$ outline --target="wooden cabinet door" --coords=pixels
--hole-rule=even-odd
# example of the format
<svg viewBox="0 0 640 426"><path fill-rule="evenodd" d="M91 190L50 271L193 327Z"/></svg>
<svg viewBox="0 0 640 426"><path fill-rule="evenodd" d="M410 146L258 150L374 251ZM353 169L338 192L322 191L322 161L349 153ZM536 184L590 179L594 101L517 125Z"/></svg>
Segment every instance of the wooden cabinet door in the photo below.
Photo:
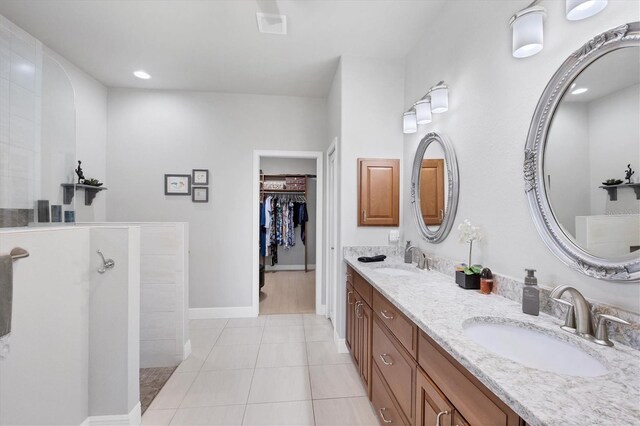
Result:
<svg viewBox="0 0 640 426"><path fill-rule="evenodd" d="M399 179L400 161L396 159L358 159L359 181L358 226L399 226L399 191L400 183Z"/></svg>
<svg viewBox="0 0 640 426"><path fill-rule="evenodd" d="M444 159L427 159L422 162L420 177L420 203L423 220L426 225L440 225L444 217Z"/></svg>
<svg viewBox="0 0 640 426"><path fill-rule="evenodd" d="M360 370L362 354L362 323L360 319L361 312L362 308L365 304L362 298L358 293L354 291L354 297L355 305L354 303L353 330L353 338L352 345L353 349L352 353L355 365Z"/></svg>
<svg viewBox="0 0 640 426"><path fill-rule="evenodd" d="M416 426L452 426L453 412L453 408L446 398L435 385L422 371L418 370L417 375L416 404Z"/></svg>
<svg viewBox="0 0 640 426"><path fill-rule="evenodd" d="M355 293L351 284L347 283L346 290L346 329L345 342L348 349L353 356L354 349L354 328L355 324L354 320L355 300Z"/></svg>
<svg viewBox="0 0 640 426"><path fill-rule="evenodd" d="M372 365L371 361L372 347L372 310L365 302L360 309L360 316L359 321L361 329L361 339L360 374L368 393L368 396L371 397L371 371Z"/></svg>

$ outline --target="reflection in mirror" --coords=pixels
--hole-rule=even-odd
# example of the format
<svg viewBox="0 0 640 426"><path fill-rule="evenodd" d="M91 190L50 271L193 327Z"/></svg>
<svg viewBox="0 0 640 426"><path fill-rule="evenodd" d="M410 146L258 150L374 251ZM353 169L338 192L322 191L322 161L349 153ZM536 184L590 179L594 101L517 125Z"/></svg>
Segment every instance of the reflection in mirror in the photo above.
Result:
<svg viewBox="0 0 640 426"><path fill-rule="evenodd" d="M427 227L432 231L438 230L443 221L446 208L447 186L447 182L444 153L442 146L438 143L431 143L427 149L423 157L420 175L420 204L422 219Z"/></svg>
<svg viewBox="0 0 640 426"><path fill-rule="evenodd" d="M544 185L554 216L564 232L576 245L589 254L603 258L621 260L638 257L640 246L640 171L633 174L629 180L625 179L628 165L635 170L640 170L640 47L634 46L615 50L599 58L578 75L568 87L552 119L544 154Z"/></svg>
<svg viewBox="0 0 640 426"><path fill-rule="evenodd" d="M458 197L458 174L457 161L453 147L446 137L435 132L426 135L421 141L416 151L414 159L411 181L411 200L417 225L424 238L431 243L438 243L444 240L450 231L456 213Z"/></svg>

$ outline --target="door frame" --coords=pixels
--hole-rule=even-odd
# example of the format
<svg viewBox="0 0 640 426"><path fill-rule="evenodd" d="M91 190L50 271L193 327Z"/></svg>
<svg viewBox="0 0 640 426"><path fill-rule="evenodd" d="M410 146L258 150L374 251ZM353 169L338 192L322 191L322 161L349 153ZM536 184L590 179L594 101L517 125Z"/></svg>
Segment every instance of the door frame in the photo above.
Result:
<svg viewBox="0 0 640 426"><path fill-rule="evenodd" d="M338 165L337 136L332 142L327 150L327 179L326 198L327 208L325 249L326 247L326 274L325 272L326 292L325 298L326 304L326 316L331 319L332 323L336 324L337 308L337 278L339 269L338 256L338 224L337 209L338 195L337 191L338 185ZM333 173L330 169L332 156L333 158ZM331 270L332 261L335 269ZM333 235L331 235L332 231L331 224L333 225ZM333 247L330 245L333 240Z"/></svg>
<svg viewBox="0 0 640 426"><path fill-rule="evenodd" d="M325 286L324 279L324 229L323 225L324 221L324 170L323 165L324 153L319 151L291 151L269 150L253 150L253 162L252 221L252 272L252 312L254 316L259 316L259 216L260 176L260 162L261 158L315 159L317 180L316 193L316 265L315 274L316 314L321 315L325 313L326 305L322 304L322 297Z"/></svg>

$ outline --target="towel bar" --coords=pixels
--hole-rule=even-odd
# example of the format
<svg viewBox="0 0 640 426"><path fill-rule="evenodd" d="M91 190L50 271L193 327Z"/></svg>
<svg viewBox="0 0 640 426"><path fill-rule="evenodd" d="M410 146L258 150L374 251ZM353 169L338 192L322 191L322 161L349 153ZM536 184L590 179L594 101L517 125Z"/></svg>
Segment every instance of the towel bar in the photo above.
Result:
<svg viewBox="0 0 640 426"><path fill-rule="evenodd" d="M19 259L29 257L29 252L23 248L17 247L11 250L10 254L12 258L13 262Z"/></svg>

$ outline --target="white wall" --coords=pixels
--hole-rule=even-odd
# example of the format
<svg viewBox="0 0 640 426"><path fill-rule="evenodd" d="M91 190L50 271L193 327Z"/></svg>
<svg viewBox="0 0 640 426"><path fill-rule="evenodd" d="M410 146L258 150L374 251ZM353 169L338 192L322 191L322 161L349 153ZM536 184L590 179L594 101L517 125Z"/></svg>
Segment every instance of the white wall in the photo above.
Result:
<svg viewBox="0 0 640 426"><path fill-rule="evenodd" d="M520 6L504 1L448 2L438 19L433 21L425 35L406 58L405 109L423 95L432 84L444 79L450 86L450 109L446 114L436 115L432 124L421 126L418 133L405 136L404 166L411 164L419 139L429 131L441 131L449 136L456 150L460 171L460 200L455 225L467 218L484 229L487 238L474 251L474 261L489 266L494 271L522 279L525 267L537 268L540 284L549 287L560 284L574 285L588 297L634 311L640 311L640 286L636 283L612 283L589 278L568 268L547 249L533 224L524 192L522 168L524 146L532 116L540 96L549 79L567 56L596 34L624 23L639 20L640 11L635 1L612 1L602 13L583 21L569 23L564 16L564 2L544 2L549 14L545 22L545 46L541 54L525 59L516 59L511 56L511 34L508 24L509 18ZM462 261L465 257L466 246L458 242L455 226L451 235L440 245L420 244L428 251ZM405 209L404 232L405 238L417 241L421 239L411 218L409 209ZM405 172L405 206L409 204L408 189L410 180ZM402 112L401 108L395 114L399 121Z"/></svg>
<svg viewBox="0 0 640 426"><path fill-rule="evenodd" d="M45 52L58 61L67 73L74 90L76 115L75 119L76 155L77 159L82 161L82 166L86 177L98 178L108 188L106 161L107 141L107 88L83 71L52 50L45 47ZM101 222L106 220L106 208L109 190L98 193L91 206L84 206L84 193L79 191L75 199L76 222Z"/></svg>
<svg viewBox="0 0 640 426"><path fill-rule="evenodd" d="M108 221L189 221L190 235L190 299L192 308L249 307L252 303L252 171L254 150L325 150L328 145L326 103L325 99L177 91L153 91L114 89L109 91L107 172L110 192L107 214ZM163 196L163 174L168 173L190 174L193 168L210 169L210 202L205 204L192 203L190 197Z"/></svg>
<svg viewBox="0 0 640 426"><path fill-rule="evenodd" d="M29 251L30 257L14 262L13 279L13 302L10 352L6 358L0 360L0 425L29 424L81 424L88 415L89 381L89 229L60 228L56 231L27 229L0 233L0 253L5 254L15 247L22 247Z"/></svg>
<svg viewBox="0 0 640 426"><path fill-rule="evenodd" d="M579 102L562 102L554 115L548 139L545 155L545 183L550 201L554 214L559 222L574 238L576 234L575 223L576 216L590 215L591 177L591 171L589 135L589 118L586 104Z"/></svg>
<svg viewBox="0 0 640 426"><path fill-rule="evenodd" d="M385 61L375 59L343 56L330 93L330 126L333 136L338 136L339 164L339 224L340 239L337 252L342 256L342 247L357 245L388 245L389 230L398 228L386 227L361 227L357 226L358 212L358 189L357 162L358 158L379 158L402 159L403 153L403 143L401 122L400 118L403 106L404 74L404 65L402 61ZM339 278L337 282L337 307L345 305L345 281ZM336 330L340 336L344 336L345 320L343 311L339 309L336 321ZM346 266L341 262L339 277L344 277ZM400 211L402 223L403 206L401 202Z"/></svg>
<svg viewBox="0 0 640 426"><path fill-rule="evenodd" d="M624 179L627 164L631 163L631 167L637 172L631 178L637 183L640 178L640 144L638 140L640 132L640 85L635 85L595 100L588 103L590 155L590 175L591 215L612 214L640 214L640 201L636 200L635 192L631 188L618 191L618 201L610 201L607 192L599 187L604 180L611 178L617 178Z"/></svg>
<svg viewBox="0 0 640 426"><path fill-rule="evenodd" d="M89 304L89 411L89 416L120 415L130 413L139 402L140 334L140 227L116 226L90 228L90 260L87 265L90 281ZM101 250L106 258L112 258L116 265L102 274L97 271L103 263L97 254L97 250Z"/></svg>
<svg viewBox="0 0 640 426"><path fill-rule="evenodd" d="M301 159L269 157L263 157L260 161L260 169L266 174L316 174L316 161L312 159ZM316 259L316 179L309 179L307 187L307 208L309 219L305 227L306 237L307 261L307 265L315 265ZM289 266L293 265L304 268L305 258L305 246L300 239L301 227L295 227L296 245L288 250L286 250L282 247L278 247L278 265L283 266ZM267 270L270 270L270 257L267 261Z"/></svg>

